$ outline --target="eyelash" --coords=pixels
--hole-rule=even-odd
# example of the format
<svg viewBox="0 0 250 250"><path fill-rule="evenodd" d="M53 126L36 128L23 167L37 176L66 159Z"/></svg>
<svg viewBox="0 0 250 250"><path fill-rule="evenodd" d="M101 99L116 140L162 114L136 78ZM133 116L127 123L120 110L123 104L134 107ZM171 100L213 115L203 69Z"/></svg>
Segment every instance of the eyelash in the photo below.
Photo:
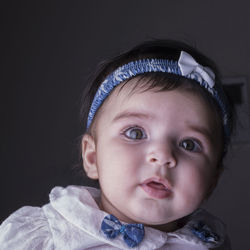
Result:
<svg viewBox="0 0 250 250"><path fill-rule="evenodd" d="M147 138L147 136L143 128L136 126L132 126L128 128L127 128L124 130L123 130L121 134L127 138L127 139L135 141L142 140ZM131 132L134 130L137 130L137 132L140 131L142 135L142 137L140 138L132 138L131 134L130 136L126 133Z"/></svg>

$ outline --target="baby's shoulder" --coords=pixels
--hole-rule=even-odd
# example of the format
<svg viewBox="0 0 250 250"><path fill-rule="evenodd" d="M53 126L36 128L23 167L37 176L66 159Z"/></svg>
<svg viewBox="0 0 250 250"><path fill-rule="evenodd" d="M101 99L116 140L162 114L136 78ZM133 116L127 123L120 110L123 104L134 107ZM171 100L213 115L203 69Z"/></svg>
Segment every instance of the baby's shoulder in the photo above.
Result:
<svg viewBox="0 0 250 250"><path fill-rule="evenodd" d="M14 249L43 249L47 250L54 249L55 246L62 246L64 241L65 242L70 245L70 242L66 242L68 237L72 237L73 231L77 236L79 233L78 226L74 226L79 222L79 213L81 213L82 219L84 216L90 220L94 217L94 211L97 210L97 205L95 201L99 196L99 191L93 188L80 186L68 186L66 187L54 187L49 194L49 203L41 207L26 206L19 209L10 215L0 226L0 242L1 250ZM90 209L90 207L93 211L93 216L90 218L85 216ZM65 239L61 240L65 235Z"/></svg>
<svg viewBox="0 0 250 250"><path fill-rule="evenodd" d="M53 240L50 229L48 220L42 208L38 207L25 206L19 209L13 213L1 224L0 229L0 241L1 249L47 249L45 250L53 249Z"/></svg>
<svg viewBox="0 0 250 250"><path fill-rule="evenodd" d="M205 210L200 208L195 211L189 218L185 226L179 230L179 233L184 236L184 238L188 239L192 242L194 240L203 244L209 248L228 250L231 249L226 227L226 226L222 220L216 216Z"/></svg>

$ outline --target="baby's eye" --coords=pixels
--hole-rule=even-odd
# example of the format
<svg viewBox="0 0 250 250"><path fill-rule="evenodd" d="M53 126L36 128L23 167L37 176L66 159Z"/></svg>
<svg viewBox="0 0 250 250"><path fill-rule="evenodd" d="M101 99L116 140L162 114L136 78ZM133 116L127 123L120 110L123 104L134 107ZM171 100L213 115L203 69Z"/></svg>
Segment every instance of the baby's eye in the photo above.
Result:
<svg viewBox="0 0 250 250"><path fill-rule="evenodd" d="M146 135L143 129L138 127L132 127L128 129L123 132L123 133L128 139L137 140L145 139L146 137Z"/></svg>
<svg viewBox="0 0 250 250"><path fill-rule="evenodd" d="M179 145L185 149L185 150L195 152L201 152L202 150L202 145L201 147L200 143L193 139L184 139L186 140L182 140Z"/></svg>

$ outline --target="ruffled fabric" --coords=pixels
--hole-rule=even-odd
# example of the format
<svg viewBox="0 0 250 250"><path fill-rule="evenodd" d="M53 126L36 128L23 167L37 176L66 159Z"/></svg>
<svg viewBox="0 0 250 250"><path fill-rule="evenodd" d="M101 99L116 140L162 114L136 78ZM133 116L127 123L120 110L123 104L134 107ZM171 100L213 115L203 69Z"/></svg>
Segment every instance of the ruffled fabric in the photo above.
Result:
<svg viewBox="0 0 250 250"><path fill-rule="evenodd" d="M174 232L168 233L169 235L174 236L182 240L187 242L191 242L196 245L206 246L208 249L217 248L225 243L226 231L226 227L224 223L220 219L209 213L203 209L197 209L190 217L185 226L178 230ZM229 248L224 248L227 249Z"/></svg>
<svg viewBox="0 0 250 250"><path fill-rule="evenodd" d="M18 210L7 218L0 227L0 245L2 250L7 250L13 249L17 250L32 249L37 249L50 250L54 249L53 239L48 221L44 213L42 208L26 206Z"/></svg>

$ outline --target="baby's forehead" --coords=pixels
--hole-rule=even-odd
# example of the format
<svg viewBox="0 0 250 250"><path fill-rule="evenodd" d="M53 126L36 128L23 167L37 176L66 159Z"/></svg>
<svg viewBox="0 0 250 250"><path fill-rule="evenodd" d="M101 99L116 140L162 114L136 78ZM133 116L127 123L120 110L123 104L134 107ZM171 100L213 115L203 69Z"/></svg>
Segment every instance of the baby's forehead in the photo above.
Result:
<svg viewBox="0 0 250 250"><path fill-rule="evenodd" d="M107 111L113 115L118 112L122 110L127 109L131 111L136 110L148 111L146 110L148 109L153 112L159 112L164 111L166 105L170 108L175 109L183 104L184 108L191 107L187 110L191 113L195 110L197 111L199 106L200 112L204 109L204 112L211 114L211 109L202 96L199 95L195 92L190 91L190 89L180 88L168 89L170 90L163 89L159 86L152 86L147 79L134 78L118 86L111 92L109 96L104 102L102 106L102 114L106 113Z"/></svg>
<svg viewBox="0 0 250 250"><path fill-rule="evenodd" d="M192 94L198 96L203 99L200 95L199 91L192 87L193 83L190 83L190 80L186 79L179 79L175 80L171 79L169 80L165 78L159 80L156 78L148 76L141 75L136 77L135 77L123 82L119 85L115 87L106 99L102 105L102 106L106 106L110 102L118 101L122 103L126 103L130 101L130 98L137 94L142 94L164 92L173 92L171 93L179 92ZM178 100L173 100L174 102L178 102Z"/></svg>

